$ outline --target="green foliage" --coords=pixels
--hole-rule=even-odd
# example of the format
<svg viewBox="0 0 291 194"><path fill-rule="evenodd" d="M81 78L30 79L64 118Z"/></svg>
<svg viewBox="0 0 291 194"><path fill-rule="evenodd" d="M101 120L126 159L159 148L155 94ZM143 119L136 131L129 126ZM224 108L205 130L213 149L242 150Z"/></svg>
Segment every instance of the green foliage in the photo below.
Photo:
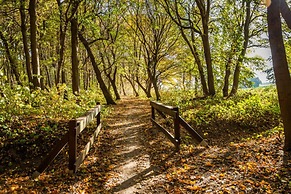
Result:
<svg viewBox="0 0 291 194"><path fill-rule="evenodd" d="M0 123L8 122L24 116L37 117L51 118L58 119L69 119L83 115L87 110L95 106L98 101L100 102L102 98L102 94L100 92L91 90L92 91L81 91L80 96L74 96L71 91L71 89L66 87L66 85L61 85L58 89L54 88L49 91L36 90L32 91L27 87L17 86L13 88L7 87L3 87L1 93L2 97L0 101ZM68 96L68 100L64 99L65 92Z"/></svg>
<svg viewBox="0 0 291 194"><path fill-rule="evenodd" d="M236 96L227 99L217 96L213 98L199 99L193 99L193 95L189 92L184 92L180 93L177 91L167 95L162 95L166 99L163 103L180 106L180 114L189 121L196 125L204 125L215 122L223 122L233 124L237 124L241 126L248 127L256 127L262 124L267 123L272 123L278 121L280 115L280 111L275 87L268 87L264 88L260 88L252 89L240 90Z"/></svg>

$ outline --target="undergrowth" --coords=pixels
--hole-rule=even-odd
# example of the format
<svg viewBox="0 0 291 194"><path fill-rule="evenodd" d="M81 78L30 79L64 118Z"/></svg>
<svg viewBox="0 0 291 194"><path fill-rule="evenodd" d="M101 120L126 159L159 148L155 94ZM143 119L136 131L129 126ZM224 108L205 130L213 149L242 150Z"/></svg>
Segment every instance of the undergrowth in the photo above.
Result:
<svg viewBox="0 0 291 194"><path fill-rule="evenodd" d="M104 103L102 95L99 91L93 90L81 91L79 96L73 95L71 89L61 84L58 88L51 88L50 91L40 90L36 90L32 91L27 87L16 86L12 88L10 87L3 87L0 91L1 98L0 103L0 174L11 168L12 171L17 170L22 171L23 165L31 170L40 162L41 158L47 154L55 144L68 130L68 124L69 120L84 115L87 111L96 106L97 102ZM102 107L102 118L108 114L109 109L105 107ZM33 157L33 163L31 160Z"/></svg>
<svg viewBox="0 0 291 194"><path fill-rule="evenodd" d="M251 126L256 127L259 123L272 120L277 122L280 116L280 111L275 87L268 87L264 88L250 89L244 90L240 90L236 96L228 98L224 98L221 96L210 97L202 99L193 99L193 93L189 92L174 91L163 94L163 103L178 106L183 117L184 117L197 125L206 124L211 122L215 120L228 122L231 123L238 123L241 125Z"/></svg>
<svg viewBox="0 0 291 194"><path fill-rule="evenodd" d="M19 118L28 116L33 117L38 117L57 119L69 119L80 116L86 112L89 109L95 106L97 102L102 102L102 95L100 92L92 90L83 91L82 90L78 96L73 95L71 89L62 84L61 86L50 89L50 91L40 90L36 90L32 91L27 87L16 86L12 88L8 87L2 87L0 92L2 96L0 100L0 123L9 122Z"/></svg>
<svg viewBox="0 0 291 194"><path fill-rule="evenodd" d="M234 141L239 141L243 139L247 139L265 136L269 134L277 133L283 130L280 118L280 111L277 96L276 87L268 87L262 88L239 90L237 95L229 98L225 98L218 95L214 97L200 98L192 98L195 97L193 93L188 91L174 91L163 93L163 103L170 105L179 107L180 115L193 127L213 145L219 144L218 140L221 141L221 136L225 136L225 144Z"/></svg>

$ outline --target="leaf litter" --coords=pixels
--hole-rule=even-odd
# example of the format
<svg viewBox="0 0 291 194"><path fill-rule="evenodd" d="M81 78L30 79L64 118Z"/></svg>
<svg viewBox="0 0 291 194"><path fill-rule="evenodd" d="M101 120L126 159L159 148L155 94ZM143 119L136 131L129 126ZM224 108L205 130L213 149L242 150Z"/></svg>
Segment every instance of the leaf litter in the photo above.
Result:
<svg viewBox="0 0 291 194"><path fill-rule="evenodd" d="M215 140L211 133L216 129L210 128L203 133L208 133L206 141L210 142L210 148L195 146L184 131L182 135L182 144L180 149L177 153L174 147L168 139L150 124L150 109L148 100L132 99L125 99L118 104L104 121L104 126L96 142L76 174L70 174L67 169L68 161L67 146L42 175L36 180L31 179L31 175L44 156L59 137L67 131L67 121L45 120L26 118L11 125L9 130L16 130L17 136L11 136L5 128L1 127L0 178L0 193L121 193L132 187L134 193L291 193L290 154L283 152L283 135L279 132L252 138L249 133L245 134L242 130L230 143L228 134L216 136ZM121 179L122 173L121 166L125 164L127 160L136 161L135 170L128 174L126 180ZM120 150L130 146L130 142L136 142L136 147L128 152L119 155ZM86 134L78 141L86 143ZM140 111L132 111L138 107ZM125 136L130 137L127 141ZM124 130L129 130L128 134Z"/></svg>

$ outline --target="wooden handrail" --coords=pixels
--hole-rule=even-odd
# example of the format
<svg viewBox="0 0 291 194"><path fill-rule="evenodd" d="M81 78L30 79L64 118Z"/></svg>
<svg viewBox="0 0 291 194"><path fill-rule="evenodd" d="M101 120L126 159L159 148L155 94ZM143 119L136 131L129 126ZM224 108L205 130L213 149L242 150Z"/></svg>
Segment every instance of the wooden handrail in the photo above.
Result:
<svg viewBox="0 0 291 194"><path fill-rule="evenodd" d="M88 154L89 150L93 144L95 139L98 135L100 131L101 127L100 118L101 106L99 103L96 107L87 112L85 116L70 121L69 126L69 141L68 139L69 145L69 171L75 173L81 164L84 160L86 155ZM86 146L85 146L84 150L82 150L80 155L81 156L77 157L77 138L78 136L87 126L95 117L97 122L97 127Z"/></svg>
<svg viewBox="0 0 291 194"><path fill-rule="evenodd" d="M153 107L157 110L161 112L166 113L166 114L171 116L175 118L176 116L178 107L168 106L158 102L152 101L150 103L152 107Z"/></svg>
<svg viewBox="0 0 291 194"><path fill-rule="evenodd" d="M180 141L180 133L179 116L179 112L178 107L170 106L165 105L161 103L153 101L151 101L150 104L152 108L152 114L151 119L152 123L162 131L170 141L174 144L177 149L179 149ZM155 117L155 109L163 118L167 117L164 115L166 114L172 117L174 121L174 135L173 135L159 124L156 122Z"/></svg>
<svg viewBox="0 0 291 194"><path fill-rule="evenodd" d="M196 142L203 146L208 146L207 144L201 135L194 130L180 115L179 117L179 111L178 107L170 106L165 105L161 103L153 101L151 101L150 104L152 108L152 112L151 119L152 123L162 131L172 142L176 147L179 147L180 141L180 124L183 128L187 129L186 130ZM166 129L156 122L155 117L155 110L164 118L166 118L165 114L172 116L174 121L174 129L175 133L174 136L167 131Z"/></svg>
<svg viewBox="0 0 291 194"><path fill-rule="evenodd" d="M75 173L85 158L94 142L95 139L98 135L101 129L101 106L98 102L96 107L90 110L83 116L76 119L70 120L69 125L69 130L55 145L51 151L43 161L37 168L35 172L33 173L32 178L36 178L43 172L44 172L49 165L57 156L66 145L69 144L69 170L74 173ZM77 138L80 133L86 128L89 123L93 121L95 117L97 122L97 127L86 146L80 153L77 158Z"/></svg>

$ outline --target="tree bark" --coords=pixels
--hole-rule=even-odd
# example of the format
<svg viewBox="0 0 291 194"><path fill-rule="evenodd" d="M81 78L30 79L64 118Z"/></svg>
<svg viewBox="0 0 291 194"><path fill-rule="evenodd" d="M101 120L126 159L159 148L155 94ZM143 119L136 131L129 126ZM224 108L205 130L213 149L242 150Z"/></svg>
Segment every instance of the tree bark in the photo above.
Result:
<svg viewBox="0 0 291 194"><path fill-rule="evenodd" d="M120 95L117 88L116 83L117 67L115 67L114 70L112 77L111 77L110 73L108 74L107 75L108 78L110 82L114 92L116 99L116 100L120 100L120 98L121 100Z"/></svg>
<svg viewBox="0 0 291 194"><path fill-rule="evenodd" d="M29 5L30 24L30 33L31 51L31 55L32 71L33 75L32 76L34 88L35 89L38 87L40 87L40 69L38 52L37 47L37 31L36 18L37 20L36 11L36 0L30 0Z"/></svg>
<svg viewBox="0 0 291 194"><path fill-rule="evenodd" d="M12 56L7 39L5 38L3 33L2 32L1 30L0 33L0 39L2 39L5 49L7 56L11 66L12 73L14 74L17 84L22 85L20 78L20 74L17 67L16 61L14 56Z"/></svg>
<svg viewBox="0 0 291 194"><path fill-rule="evenodd" d="M273 0L271 5L268 7L268 11L267 13L269 38L271 49L274 70L279 101L281 111L281 115L283 120L285 138L284 151L291 151L291 111L290 107L291 103L291 80L286 57L286 53L283 40L282 31L280 12L280 4L284 0Z"/></svg>
<svg viewBox="0 0 291 194"><path fill-rule="evenodd" d="M211 54L210 49L209 39L208 34L208 28L206 31L207 33L203 34L202 37L204 51L204 55L206 63L207 69L207 75L208 87L208 91L210 96L214 96L216 94L214 81L213 70Z"/></svg>
<svg viewBox="0 0 291 194"><path fill-rule="evenodd" d="M33 84L32 72L31 67L30 58L28 42L27 37L26 17L25 12L25 0L21 0L20 4L20 8L21 26L21 30L23 41L23 46L25 58L26 69L29 83Z"/></svg>
<svg viewBox="0 0 291 194"><path fill-rule="evenodd" d="M234 54L235 54L236 50L236 45L234 44L233 43L230 49L230 52L228 53L228 57L225 67L224 85L223 88L223 97L228 97L229 93L228 95L229 89L229 80L231 73L231 66Z"/></svg>
<svg viewBox="0 0 291 194"><path fill-rule="evenodd" d="M122 91L124 96L126 96L127 95L125 89L124 82L122 78L122 76L120 76L120 83L121 89ZM137 95L136 97L138 97Z"/></svg>
<svg viewBox="0 0 291 194"><path fill-rule="evenodd" d="M281 0L280 11L282 15L282 16L287 24L289 28L290 30L291 28L291 13L290 9L287 4L285 0Z"/></svg>
<svg viewBox="0 0 291 194"><path fill-rule="evenodd" d="M194 32L191 33L191 37L192 43L190 42L185 33L183 29L180 26L180 31L181 33L183 38L187 44L190 49L193 56L197 65L200 78L200 80L202 87L203 95L208 97L209 93L205 76L201 60L197 51L197 48L195 42Z"/></svg>
<svg viewBox="0 0 291 194"><path fill-rule="evenodd" d="M152 97L151 94L151 84L152 84L149 79L146 81L146 86L144 87L140 81L138 75L136 75L136 80L135 80L139 87L143 90L147 97L147 98L151 98Z"/></svg>
<svg viewBox="0 0 291 194"><path fill-rule="evenodd" d="M210 49L209 36L209 25L210 5L210 0L200 0L196 0L196 2L200 12L201 19L203 31L200 35L202 39L203 47L204 51L204 55L207 68L207 73L208 89L209 95L214 96L216 92L215 89L214 79L212 62L212 58Z"/></svg>
<svg viewBox="0 0 291 194"><path fill-rule="evenodd" d="M59 11L60 16L59 17L60 21L59 32L59 48L57 49L58 57L57 67L56 74L56 86L59 82L60 83L61 75L62 67L63 69L64 58L65 44L66 34L68 26L68 22L67 15L64 17L66 18L64 22L65 23L61 22L64 20L63 6L61 2L61 0L57 0ZM69 4L68 6L70 6Z"/></svg>
<svg viewBox="0 0 291 194"><path fill-rule="evenodd" d="M244 60L249 42L249 29L251 21L251 6L250 8L251 1L246 1L246 14L244 28L244 40L243 47L239 56L237 63L235 67L234 73L233 84L232 89L230 93L230 96L234 96L237 92L239 85L239 80L241 68L241 66Z"/></svg>
<svg viewBox="0 0 291 194"><path fill-rule="evenodd" d="M76 17L71 20L71 47L72 51L71 55L72 65L72 85L73 93L76 95L78 95L80 91L80 83L79 66L78 55L77 51L78 43L78 34L77 36L78 29L78 25Z"/></svg>
<svg viewBox="0 0 291 194"><path fill-rule="evenodd" d="M114 105L116 104L111 95L105 84L100 71L96 62L95 57L92 51L88 42L79 31L78 36L79 38L82 43L87 51L91 61L93 68L95 72L96 76L97 79L101 89L106 100L107 104L111 104Z"/></svg>
<svg viewBox="0 0 291 194"><path fill-rule="evenodd" d="M228 96L229 84L229 78L231 73L230 70L230 58L229 58L226 64L225 69L224 83L223 90L223 97L227 97Z"/></svg>
<svg viewBox="0 0 291 194"><path fill-rule="evenodd" d="M49 71L48 66L45 66L45 68L47 79L47 83L50 89L52 86L51 76Z"/></svg>

